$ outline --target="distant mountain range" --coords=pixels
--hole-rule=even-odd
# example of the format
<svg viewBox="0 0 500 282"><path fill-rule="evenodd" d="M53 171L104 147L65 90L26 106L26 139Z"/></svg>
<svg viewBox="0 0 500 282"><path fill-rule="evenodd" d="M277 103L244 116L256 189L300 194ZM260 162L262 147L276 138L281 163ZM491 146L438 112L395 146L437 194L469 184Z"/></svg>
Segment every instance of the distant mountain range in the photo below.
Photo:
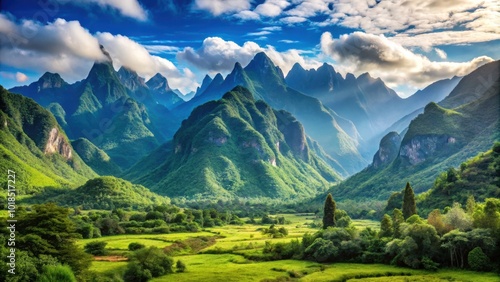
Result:
<svg viewBox="0 0 500 282"><path fill-rule="evenodd" d="M366 73L356 77L350 74L343 76L328 64L308 71L296 63L286 77L265 53L258 53L246 67L236 63L231 73L224 78L221 74L205 77L197 91L184 95L169 86L167 78L158 73L147 81L130 68L122 67L115 72L111 59L96 62L85 79L72 84L65 82L58 74L46 73L37 81L27 86L13 87L10 91L34 99L19 99L15 104L4 102L2 124L15 124L17 129L4 131L1 143L4 153L1 164L14 159L19 170L29 172L28 191L43 187L76 186L98 174L119 176L143 185L163 195L188 197L265 197L276 198L309 197L322 192L333 183L338 183L332 190L336 199L359 198L373 198L386 199L390 193L401 189L400 184L410 180L417 192L428 190L437 172L449 166L456 166L467 158L487 149L498 137L498 81L500 74L498 61L485 65L462 79L457 77L436 82L403 100L380 79L376 79ZM41 136L53 138L65 149L54 149L63 158L47 153ZM28 108L44 114L41 123L31 120ZM2 99L10 101L17 97L3 89ZM23 167L24 162L32 163L34 168ZM40 179L40 184L34 185L34 179ZM347 181L340 183L341 178L349 177ZM48 163L47 171L40 169Z"/></svg>
<svg viewBox="0 0 500 282"><path fill-rule="evenodd" d="M408 180L417 193L426 191L430 188L438 174L450 167L456 167L469 158L480 152L487 151L495 141L500 139L500 61L495 61L481 67L464 77L445 99L438 104L430 103L425 107L423 112L411 121L407 130L401 135L395 132L390 133L382 139L379 150L374 157L372 165L363 170L332 189L337 199L362 199L374 198L386 200L392 192L401 190Z"/></svg>

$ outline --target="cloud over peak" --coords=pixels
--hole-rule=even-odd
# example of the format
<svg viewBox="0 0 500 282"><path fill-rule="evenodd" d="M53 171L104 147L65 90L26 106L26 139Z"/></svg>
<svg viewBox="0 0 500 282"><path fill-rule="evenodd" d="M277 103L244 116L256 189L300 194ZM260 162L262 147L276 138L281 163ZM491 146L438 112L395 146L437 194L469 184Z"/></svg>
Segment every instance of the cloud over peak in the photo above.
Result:
<svg viewBox="0 0 500 282"><path fill-rule="evenodd" d="M321 48L323 52L345 66L350 66L347 70L356 74L370 72L374 75L393 85L398 85L409 84L415 87L421 87L440 79L448 78L454 76L464 76L480 66L494 60L485 56L481 56L473 59L468 62L438 62L432 61L423 55L417 54L386 37L382 35L367 34L362 32L356 32L349 34L345 34L336 39L332 37L331 33L325 32L321 37ZM446 54L437 48L438 55L444 57Z"/></svg>

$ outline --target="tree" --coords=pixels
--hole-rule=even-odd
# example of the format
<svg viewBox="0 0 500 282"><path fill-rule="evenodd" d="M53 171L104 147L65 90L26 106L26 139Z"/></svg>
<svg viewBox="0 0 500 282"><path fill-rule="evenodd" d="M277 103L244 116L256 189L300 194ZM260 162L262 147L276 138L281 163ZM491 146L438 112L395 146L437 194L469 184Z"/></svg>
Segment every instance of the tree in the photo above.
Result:
<svg viewBox="0 0 500 282"><path fill-rule="evenodd" d="M393 230L394 234L393 237L396 238L400 238L401 236L401 232L400 227L403 222L404 224L404 219L403 214L401 210L396 208L396 209L393 210L392 218L393 226Z"/></svg>
<svg viewBox="0 0 500 282"><path fill-rule="evenodd" d="M473 195L469 195L467 199L466 206L466 210L467 214L472 215L475 209L476 205L475 199Z"/></svg>
<svg viewBox="0 0 500 282"><path fill-rule="evenodd" d="M470 216L462 209L459 203L454 203L452 208L445 214L444 218L444 222L449 225L454 229L458 229L462 231L466 231L472 229L472 220Z"/></svg>
<svg viewBox="0 0 500 282"><path fill-rule="evenodd" d="M381 226L380 230L379 237L392 237L392 236L394 232L393 228L393 224L392 220L390 216L386 214L385 213L381 221Z"/></svg>
<svg viewBox="0 0 500 282"><path fill-rule="evenodd" d="M414 191L413 190L408 181L407 183L404 191L402 211L405 219L406 219L413 215L417 213L416 206Z"/></svg>
<svg viewBox="0 0 500 282"><path fill-rule="evenodd" d="M171 273L173 273L173 267L174 263L173 259L169 257L165 254L163 250L155 247L149 247L140 249L134 252L130 259L124 278L125 281L146 281L152 277L156 277Z"/></svg>
<svg viewBox="0 0 500 282"><path fill-rule="evenodd" d="M434 226L434 227L439 235L441 236L445 234L453 229L450 225L444 223L443 219L443 215L441 214L439 209L434 209L433 211L429 213L427 221L430 225Z"/></svg>
<svg viewBox="0 0 500 282"><path fill-rule="evenodd" d="M180 260L178 260L176 264L176 272L184 272L186 271L186 267L185 263Z"/></svg>
<svg viewBox="0 0 500 282"><path fill-rule="evenodd" d="M323 224L323 228L325 229L329 227L334 227L336 224L335 220L335 216L336 204L332 196L330 192L326 197L324 207Z"/></svg>
<svg viewBox="0 0 500 282"><path fill-rule="evenodd" d="M468 263L472 270L479 271L481 271L488 270L490 262L489 258L483 251L480 247L476 247L468 253Z"/></svg>

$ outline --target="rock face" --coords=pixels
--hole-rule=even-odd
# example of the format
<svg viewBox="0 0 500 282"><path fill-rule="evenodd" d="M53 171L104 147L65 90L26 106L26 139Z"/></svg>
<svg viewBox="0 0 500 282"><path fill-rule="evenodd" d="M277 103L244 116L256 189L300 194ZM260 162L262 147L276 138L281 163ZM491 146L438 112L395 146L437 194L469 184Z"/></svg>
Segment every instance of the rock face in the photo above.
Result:
<svg viewBox="0 0 500 282"><path fill-rule="evenodd" d="M49 134L46 144L44 152L46 154L50 154L57 153L64 157L67 161L68 160L72 159L72 153L71 146L67 141L64 136L60 133L58 129L54 127L55 128L52 128Z"/></svg>
<svg viewBox="0 0 500 282"><path fill-rule="evenodd" d="M415 165L425 161L428 157L433 156L436 151L443 149L447 145L455 143L455 138L447 135L432 135L430 136L417 136L401 147L400 152L400 156L408 160L410 164Z"/></svg>
<svg viewBox="0 0 500 282"><path fill-rule="evenodd" d="M396 159L398 155L398 151L402 140L400 135L396 132L391 132L382 138L379 146L379 150L376 153L373 158L373 164L372 164L374 168L378 168L383 167L389 164L395 159Z"/></svg>
<svg viewBox="0 0 500 282"><path fill-rule="evenodd" d="M61 88L68 85L60 76L59 74L55 73L46 72L38 81L38 91L45 89Z"/></svg>

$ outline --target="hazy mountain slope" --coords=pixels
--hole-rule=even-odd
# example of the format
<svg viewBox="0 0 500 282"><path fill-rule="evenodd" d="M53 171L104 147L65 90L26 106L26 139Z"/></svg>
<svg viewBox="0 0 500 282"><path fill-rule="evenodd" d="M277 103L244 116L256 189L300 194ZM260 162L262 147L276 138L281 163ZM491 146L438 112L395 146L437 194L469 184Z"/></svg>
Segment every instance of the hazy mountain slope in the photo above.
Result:
<svg viewBox="0 0 500 282"><path fill-rule="evenodd" d="M500 71L495 72L491 70L499 70L500 62L496 61L481 67L465 77L461 81L447 98L439 104L446 105L456 105L454 109L446 109L432 102L426 106L424 112L411 122L407 132L402 139L397 158L391 163L381 168L369 167L332 189L338 199L370 198L387 199L392 191L400 191L409 180L416 193L428 190L432 185L437 175L449 167L457 167L462 162L478 153L489 149L495 140L499 140L500 136L499 124L500 110ZM480 78L486 73L493 73L495 78L485 87L478 88ZM467 93L471 90L482 92L473 94ZM465 102L459 105L458 101Z"/></svg>
<svg viewBox="0 0 500 282"><path fill-rule="evenodd" d="M296 119L287 112L274 110L262 101L256 101L248 90L238 86L219 100L206 103L194 110L175 135L172 144L158 150L164 153L162 163L158 166L160 159L156 152L151 155L152 161L144 159L128 171L132 174L124 177L151 188L155 192L173 197L180 196L191 198L200 196L213 198L228 197L264 197L289 199L295 197L311 196L325 189L326 185L341 178L329 168L326 163L310 150L303 127ZM133 171L143 171L141 176ZM156 169L149 171L154 165Z"/></svg>
<svg viewBox="0 0 500 282"><path fill-rule="evenodd" d="M84 138L80 138L71 142L72 146L86 164L92 168L96 172L100 175L118 175L121 171L120 167L114 163L108 155L102 150L97 147L92 143L88 140Z"/></svg>

